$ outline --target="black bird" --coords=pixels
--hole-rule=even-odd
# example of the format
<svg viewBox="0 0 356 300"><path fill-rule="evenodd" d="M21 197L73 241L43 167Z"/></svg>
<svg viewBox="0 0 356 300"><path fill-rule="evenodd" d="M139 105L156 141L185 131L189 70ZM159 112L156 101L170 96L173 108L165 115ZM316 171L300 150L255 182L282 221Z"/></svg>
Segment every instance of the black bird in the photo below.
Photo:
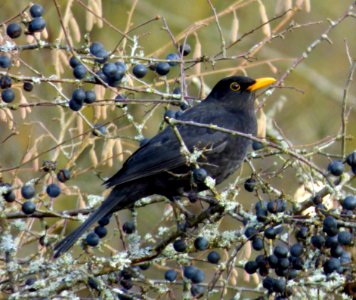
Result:
<svg viewBox="0 0 356 300"><path fill-rule="evenodd" d="M113 187L112 191L96 211L91 214L84 223L66 237L55 246L54 257L57 257L68 250L87 229L102 218L114 212L131 206L136 201L144 197L155 194L163 195L171 200L185 192L206 190L205 184L195 184L192 180L192 172L193 166L187 163L187 156L181 154L181 144L171 126L167 126L163 131L159 133L142 146L128 158L121 169L104 183L108 189ZM256 80L246 77L238 76L226 77L218 82L204 101L180 115L177 119L184 121L192 121L205 124L214 124L221 127L249 134L256 135L256 119L254 107L254 91L267 86L275 82L274 78L261 78ZM211 129L184 125L177 125L178 132L189 151L193 153L195 149L204 151L198 159L199 167L205 169L209 175L219 184L239 167L244 159L251 141L250 139L232 135Z"/></svg>

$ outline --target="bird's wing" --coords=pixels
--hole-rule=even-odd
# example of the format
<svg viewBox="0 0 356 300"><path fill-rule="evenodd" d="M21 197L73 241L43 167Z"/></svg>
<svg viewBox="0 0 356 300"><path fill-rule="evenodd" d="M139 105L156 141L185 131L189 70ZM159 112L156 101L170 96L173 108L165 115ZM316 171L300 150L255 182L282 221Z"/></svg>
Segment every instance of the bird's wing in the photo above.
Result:
<svg viewBox="0 0 356 300"><path fill-rule="evenodd" d="M118 185L141 178L147 177L162 172L172 170L179 167L187 165L186 157L180 153L181 145L171 127L167 127L166 129L154 137L130 156L121 169L104 183L108 187ZM216 153L222 152L226 146L226 134L221 132L204 128L200 128L192 126L177 126L179 132L185 144L190 152L201 149L205 150L207 156ZM194 119L197 123L215 124L219 121L199 115L195 115L194 110L193 113L187 113L183 115L183 119L190 120Z"/></svg>

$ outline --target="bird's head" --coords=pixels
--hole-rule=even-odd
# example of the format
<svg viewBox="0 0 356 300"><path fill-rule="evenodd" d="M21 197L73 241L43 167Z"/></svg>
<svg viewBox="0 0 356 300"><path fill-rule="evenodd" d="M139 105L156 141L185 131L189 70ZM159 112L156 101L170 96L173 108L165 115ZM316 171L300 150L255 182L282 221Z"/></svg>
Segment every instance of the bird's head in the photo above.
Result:
<svg viewBox="0 0 356 300"><path fill-rule="evenodd" d="M232 76L223 79L218 82L214 87L209 95L207 99L210 99L214 101L217 101L223 105L229 105L232 109L234 108L253 107L253 95L256 90L266 87L277 81L273 78L267 77L257 79L253 79L248 77L240 76Z"/></svg>

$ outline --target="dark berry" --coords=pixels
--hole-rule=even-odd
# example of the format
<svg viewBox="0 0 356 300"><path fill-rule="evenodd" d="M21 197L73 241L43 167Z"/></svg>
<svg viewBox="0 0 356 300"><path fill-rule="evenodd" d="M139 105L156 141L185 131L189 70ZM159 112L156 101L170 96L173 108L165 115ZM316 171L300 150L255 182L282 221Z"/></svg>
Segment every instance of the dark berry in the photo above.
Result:
<svg viewBox="0 0 356 300"><path fill-rule="evenodd" d="M131 278L134 276L134 272L132 268L126 268L120 271L120 276L127 280L133 279Z"/></svg>
<svg viewBox="0 0 356 300"><path fill-rule="evenodd" d="M7 103L9 103L13 102L15 98L15 94L12 88L8 88L4 89L1 93L2 100Z"/></svg>
<svg viewBox="0 0 356 300"><path fill-rule="evenodd" d="M337 258L341 256L344 251L342 246L338 244L339 245L335 245L337 246L331 248L330 251L330 253L332 257L336 257Z"/></svg>
<svg viewBox="0 0 356 300"><path fill-rule="evenodd" d="M180 107L181 110L184 111L188 109L189 107L190 106L186 103L184 102L181 102Z"/></svg>
<svg viewBox="0 0 356 300"><path fill-rule="evenodd" d="M74 68L79 65L81 65L81 63L79 59L77 57L73 56L72 56L69 61L70 66L73 68Z"/></svg>
<svg viewBox="0 0 356 300"><path fill-rule="evenodd" d="M331 161L328 166L328 170L331 174L335 176L339 176L343 173L344 169L344 164L339 160L333 160L335 161Z"/></svg>
<svg viewBox="0 0 356 300"><path fill-rule="evenodd" d="M102 64L100 63L104 63L108 60L109 56L109 53L104 49L102 49L98 51L95 56L96 57L95 62L99 63Z"/></svg>
<svg viewBox="0 0 356 300"><path fill-rule="evenodd" d="M79 103L83 103L85 99L86 95L84 90L80 88L78 88L74 90L72 94L72 100L73 100Z"/></svg>
<svg viewBox="0 0 356 300"><path fill-rule="evenodd" d="M103 226L99 226L95 227L94 232L100 237L98 238L102 238L106 236L107 234L107 229Z"/></svg>
<svg viewBox="0 0 356 300"><path fill-rule="evenodd" d="M244 187L246 191L251 192L252 192L256 189L257 183L257 181L253 178L248 178L244 183Z"/></svg>
<svg viewBox="0 0 356 300"><path fill-rule="evenodd" d="M171 66L175 66L179 63L175 61L179 61L180 59L179 55L175 53L171 53L167 55L166 60L170 60L169 65Z"/></svg>
<svg viewBox="0 0 356 300"><path fill-rule="evenodd" d="M100 219L98 222L99 225L104 226L108 225L110 223L110 219L112 215L110 214L108 215L107 215Z"/></svg>
<svg viewBox="0 0 356 300"><path fill-rule="evenodd" d="M191 266L185 266L183 270L183 274L185 278L190 279L192 279L193 275L197 272L198 269L194 266L190 265Z"/></svg>
<svg viewBox="0 0 356 300"><path fill-rule="evenodd" d="M185 43L186 44L180 45L179 50L180 54L181 52L183 56L186 56L190 54L191 50L191 46L189 44Z"/></svg>
<svg viewBox="0 0 356 300"><path fill-rule="evenodd" d="M270 292L272 292L274 287L275 281L275 279L271 277L267 276L268 277L264 278L262 284L263 282L263 287L269 291Z"/></svg>
<svg viewBox="0 0 356 300"><path fill-rule="evenodd" d="M177 87L173 89L172 93L175 95L181 95L181 88L179 87Z"/></svg>
<svg viewBox="0 0 356 300"><path fill-rule="evenodd" d="M312 235L311 241L312 245L317 248L320 249L324 246L325 242L325 238L321 235L314 235L313 237Z"/></svg>
<svg viewBox="0 0 356 300"><path fill-rule="evenodd" d="M252 246L254 250L258 251L263 249L264 243L263 244L263 239L259 238L260 237L255 237L252 242Z"/></svg>
<svg viewBox="0 0 356 300"><path fill-rule="evenodd" d="M200 270L201 269L196 269L196 272L194 272L191 278L191 281L194 283L200 283L204 281L205 277L205 275L204 271Z"/></svg>
<svg viewBox="0 0 356 300"><path fill-rule="evenodd" d="M5 201L9 203L14 202L16 198L16 196L13 190L8 190L8 191L3 194L2 195ZM11 187L11 185L9 184L1 184L0 186L4 187L5 186L9 188L10 189Z"/></svg>
<svg viewBox="0 0 356 300"><path fill-rule="evenodd" d="M205 291L205 290L204 286L202 286L198 284L192 284L190 291L192 296L197 299L198 298L202 297Z"/></svg>
<svg viewBox="0 0 356 300"><path fill-rule="evenodd" d="M86 244L92 247L94 247L98 245L100 240L99 236L96 233L92 232L87 235L85 240Z"/></svg>
<svg viewBox="0 0 356 300"><path fill-rule="evenodd" d="M197 237L194 242L194 244L195 248L199 251L202 251L207 249L209 244L207 239L204 237Z"/></svg>
<svg viewBox="0 0 356 300"><path fill-rule="evenodd" d="M30 286L34 285L35 281L36 283L36 278L31 277L33 278L28 278L25 283L25 285L30 287L32 288L27 289L31 292L37 291L36 290L36 288Z"/></svg>
<svg viewBox="0 0 356 300"><path fill-rule="evenodd" d="M93 129L92 132L94 136L101 136L106 134L107 132L107 130L105 126L101 124L97 123L99 124L95 124Z"/></svg>
<svg viewBox="0 0 356 300"><path fill-rule="evenodd" d="M9 37L13 39L17 38L21 35L22 31L22 30L21 26L17 23L12 23L7 26L6 32Z"/></svg>
<svg viewBox="0 0 356 300"><path fill-rule="evenodd" d="M69 180L71 176L70 171L67 169L62 169L58 171L57 175L57 179L61 182L65 182Z"/></svg>
<svg viewBox="0 0 356 300"><path fill-rule="evenodd" d="M58 197L60 195L61 191L60 187L57 184L53 183L51 184L49 184L46 189L47 194L51 197L54 198Z"/></svg>
<svg viewBox="0 0 356 300"><path fill-rule="evenodd" d="M106 76L111 78L115 76L115 75L118 71L118 68L116 64L111 62L109 63L105 63L102 69L103 72Z"/></svg>
<svg viewBox="0 0 356 300"><path fill-rule="evenodd" d="M32 278L28 278L25 282L25 285L29 286L33 285L36 281L36 278L30 277Z"/></svg>
<svg viewBox="0 0 356 300"><path fill-rule="evenodd" d="M281 269L287 269L289 266L290 262L288 258L280 258L279 257L277 266Z"/></svg>
<svg viewBox="0 0 356 300"><path fill-rule="evenodd" d="M167 281L174 282L176 279L178 274L175 270L171 269L169 271L168 269L165 273L165 278Z"/></svg>
<svg viewBox="0 0 356 300"><path fill-rule="evenodd" d="M80 65L75 66L73 70L73 76L78 79L82 79L85 78L86 74L87 74L87 70L85 66L82 64L78 64Z"/></svg>
<svg viewBox="0 0 356 300"><path fill-rule="evenodd" d="M342 245L350 245L352 242L352 238L353 240L352 234L348 231L342 231L338 233L338 242Z"/></svg>
<svg viewBox="0 0 356 300"><path fill-rule="evenodd" d="M120 285L127 290L130 290L133 286L133 284L132 280L122 279L120 281Z"/></svg>
<svg viewBox="0 0 356 300"><path fill-rule="evenodd" d="M353 152L347 156L346 161L347 164L351 167L355 167L356 165L356 151Z"/></svg>
<svg viewBox="0 0 356 300"><path fill-rule="evenodd" d="M318 205L322 204L322 197L319 195L317 195L313 197L312 200L314 205Z"/></svg>
<svg viewBox="0 0 356 300"><path fill-rule="evenodd" d="M343 251L343 252L339 259L340 259L340 263L343 264L347 264L351 263L351 254L349 252L345 251Z"/></svg>
<svg viewBox="0 0 356 300"><path fill-rule="evenodd" d="M302 270L304 265L304 261L301 257L297 257L293 256L291 257L290 258L290 262L291 262L294 269L298 270Z"/></svg>
<svg viewBox="0 0 356 300"><path fill-rule="evenodd" d="M12 84L12 80L10 76L5 75L1 77L0 81L0 85L1 89L3 89L10 88Z"/></svg>
<svg viewBox="0 0 356 300"><path fill-rule="evenodd" d="M125 233L127 234L131 234L135 232L136 228L135 223L132 221L128 221L124 223L122 228Z"/></svg>
<svg viewBox="0 0 356 300"><path fill-rule="evenodd" d="M253 141L252 144L252 148L255 152L256 151L260 150L264 148L264 144L261 142L257 141Z"/></svg>
<svg viewBox="0 0 356 300"><path fill-rule="evenodd" d="M166 110L164 116L164 118L175 118L176 112L171 110Z"/></svg>
<svg viewBox="0 0 356 300"><path fill-rule="evenodd" d="M94 42L90 45L89 49L90 53L95 56L96 56L98 52L104 49L103 43L102 45L100 42Z"/></svg>
<svg viewBox="0 0 356 300"><path fill-rule="evenodd" d="M24 90L28 92L31 92L32 91L34 86L33 85L31 82L24 82L23 87Z"/></svg>
<svg viewBox="0 0 356 300"><path fill-rule="evenodd" d="M260 209L256 210L256 216L258 221L260 222L264 222L268 219L267 218L268 213L266 209Z"/></svg>
<svg viewBox="0 0 356 300"><path fill-rule="evenodd" d="M169 73L170 69L170 64L165 62L159 62L156 67L156 73L161 76L163 76Z"/></svg>
<svg viewBox="0 0 356 300"><path fill-rule="evenodd" d="M116 64L115 65L117 66L118 72L124 74L126 72L127 68L126 64L124 62L118 61L114 63Z"/></svg>
<svg viewBox="0 0 356 300"><path fill-rule="evenodd" d="M31 33L37 32L41 32L46 26L46 24L45 20L41 17L37 17L30 21L30 23L28 25L28 31Z"/></svg>
<svg viewBox="0 0 356 300"><path fill-rule="evenodd" d="M221 258L219 253L215 251L211 251L208 255L207 259L210 263L214 264L218 264L218 263L220 259Z"/></svg>
<svg viewBox="0 0 356 300"><path fill-rule="evenodd" d="M252 274L256 273L257 269L258 269L258 265L256 261L249 261L245 264L244 269L248 274Z"/></svg>
<svg viewBox="0 0 356 300"><path fill-rule="evenodd" d="M175 241L174 240L173 247L176 250L174 251L181 252L185 252L187 247L187 246L184 240L183 239L179 239Z"/></svg>
<svg viewBox="0 0 356 300"><path fill-rule="evenodd" d="M286 287L286 283L284 279L275 279L274 281L273 288L274 292L278 293L282 293L284 292Z"/></svg>
<svg viewBox="0 0 356 300"><path fill-rule="evenodd" d="M90 90L89 91L85 91L85 97L84 102L88 104L90 104L94 102L95 102L96 98L96 95L94 91Z"/></svg>
<svg viewBox="0 0 356 300"><path fill-rule="evenodd" d="M327 235L331 236L335 236L338 232L337 226L337 222L335 218L331 216L328 216L324 219L323 224L323 231L327 233Z"/></svg>
<svg viewBox="0 0 356 300"><path fill-rule="evenodd" d="M268 227L264 232L264 236L268 239L275 239L276 235L277 235L276 231L274 227Z"/></svg>
<svg viewBox="0 0 356 300"><path fill-rule="evenodd" d="M2 55L0 57L0 68L9 68L11 65L11 60L8 56Z"/></svg>
<svg viewBox="0 0 356 300"><path fill-rule="evenodd" d="M193 174L193 178L195 182L199 183L203 183L206 178L208 175L207 171L205 169L201 168L197 169L194 169Z"/></svg>
<svg viewBox="0 0 356 300"><path fill-rule="evenodd" d="M285 201L281 199L276 199L278 200L273 200L269 201L267 205L267 209L270 213L274 213L283 212L286 208L286 203Z"/></svg>
<svg viewBox="0 0 356 300"><path fill-rule="evenodd" d="M339 259L332 257L325 262L323 266L324 270L325 273L328 274L333 273L331 272L337 271L340 266L340 262Z"/></svg>
<svg viewBox="0 0 356 300"><path fill-rule="evenodd" d="M89 287L98 291L100 290L99 287L98 283L94 278L90 277L88 279L88 285Z"/></svg>
<svg viewBox="0 0 356 300"><path fill-rule="evenodd" d="M150 267L150 263L143 263L137 266L143 271L148 270Z"/></svg>
<svg viewBox="0 0 356 300"><path fill-rule="evenodd" d="M290 250L290 254L295 257L298 257L302 255L303 253L303 249L304 251L303 245L301 243L297 243L292 246L291 246Z"/></svg>
<svg viewBox="0 0 356 300"><path fill-rule="evenodd" d="M21 193L22 197L26 199L30 199L34 197L35 195L35 190L33 186L31 185L23 185L21 189Z"/></svg>
<svg viewBox="0 0 356 300"><path fill-rule="evenodd" d="M296 238L299 240L305 240L308 236L309 228L305 226L301 227L296 233Z"/></svg>
<svg viewBox="0 0 356 300"><path fill-rule="evenodd" d="M257 230L253 227L248 227L246 228L244 233L247 238L250 239L256 235L257 234Z"/></svg>
<svg viewBox="0 0 356 300"><path fill-rule="evenodd" d="M146 66L141 64L136 64L138 65L135 65L132 71L135 77L139 78L143 78L147 73L147 71L148 71Z"/></svg>
<svg viewBox="0 0 356 300"><path fill-rule="evenodd" d="M270 254L267 258L267 260L271 268L276 268L278 264L279 260L277 256L273 254L271 256Z"/></svg>
<svg viewBox="0 0 356 300"><path fill-rule="evenodd" d="M44 10L42 6L38 4L33 4L30 8L30 13L33 18L40 17L43 15Z"/></svg>
<svg viewBox="0 0 356 300"><path fill-rule="evenodd" d="M99 84L108 83L109 79L101 70L100 70L95 73L96 77L95 75L95 82Z"/></svg>
<svg viewBox="0 0 356 300"><path fill-rule="evenodd" d="M288 255L288 248L284 246L280 245L277 245L274 249L273 253L279 258L286 258Z"/></svg>
<svg viewBox="0 0 356 300"><path fill-rule="evenodd" d="M351 195L346 197L345 198L342 202L342 207L347 210L354 210L356 207L356 197Z"/></svg>
<svg viewBox="0 0 356 300"><path fill-rule="evenodd" d="M25 202L22 205L22 209L23 213L26 213L24 214L29 215L35 212L36 208L35 204L31 201L29 200Z"/></svg>
<svg viewBox="0 0 356 300"><path fill-rule="evenodd" d="M79 102L75 101L72 98L69 102L69 108L74 111L79 111L83 106L83 104Z"/></svg>
<svg viewBox="0 0 356 300"><path fill-rule="evenodd" d="M332 248L337 247L338 243L338 236L336 235L332 236L328 236L325 241L325 247L328 248Z"/></svg>

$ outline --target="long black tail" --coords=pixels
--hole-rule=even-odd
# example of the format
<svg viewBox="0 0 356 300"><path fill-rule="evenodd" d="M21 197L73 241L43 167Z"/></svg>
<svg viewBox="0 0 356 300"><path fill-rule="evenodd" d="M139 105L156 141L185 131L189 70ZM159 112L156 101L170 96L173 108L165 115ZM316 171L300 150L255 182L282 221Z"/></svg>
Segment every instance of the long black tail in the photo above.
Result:
<svg viewBox="0 0 356 300"><path fill-rule="evenodd" d="M129 196L131 196L125 188L119 190L118 188L114 188L98 209L88 217L88 219L74 231L54 246L54 252L53 258L58 258L62 254L70 249L75 242L81 237L84 232L96 222L98 221L109 213L125 208L127 201L127 197L130 197L132 202L136 201L138 199L133 199Z"/></svg>

